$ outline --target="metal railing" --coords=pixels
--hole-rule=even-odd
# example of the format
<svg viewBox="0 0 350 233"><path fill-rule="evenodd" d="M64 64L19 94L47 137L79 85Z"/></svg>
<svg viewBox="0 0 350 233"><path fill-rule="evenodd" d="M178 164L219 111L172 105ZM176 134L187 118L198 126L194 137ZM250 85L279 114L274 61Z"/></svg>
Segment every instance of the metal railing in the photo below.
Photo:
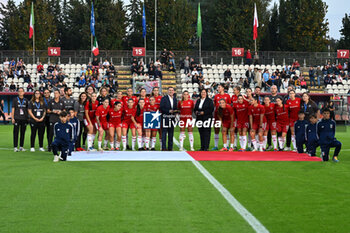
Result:
<svg viewBox="0 0 350 233"><path fill-rule="evenodd" d="M270 51L258 51L259 59L258 64L284 65L287 64L291 64L296 60L298 60L301 66L311 66L322 65L329 61L338 63L339 62L343 63L345 59L337 59L337 52L292 52ZM25 51L3 50L0 53L0 58L2 62L6 58L11 59L13 58L17 60L22 58L26 64L41 62L45 63L80 64L86 64L92 60L92 55L90 50L61 50L61 57L49 57L47 50L37 50L34 58L32 52L33 51ZM245 58L241 57L232 57L231 51L202 51L201 56L201 62L204 64L241 64L245 63ZM100 55L98 56L100 61L107 59L117 65L131 65L132 57L132 50L100 50ZM199 55L198 51L174 51L177 67L183 60L187 56L194 58L198 63L199 59ZM147 51L146 61L148 62L154 58L154 51ZM161 51L157 51L157 56L158 58ZM255 55L252 50L252 55Z"/></svg>

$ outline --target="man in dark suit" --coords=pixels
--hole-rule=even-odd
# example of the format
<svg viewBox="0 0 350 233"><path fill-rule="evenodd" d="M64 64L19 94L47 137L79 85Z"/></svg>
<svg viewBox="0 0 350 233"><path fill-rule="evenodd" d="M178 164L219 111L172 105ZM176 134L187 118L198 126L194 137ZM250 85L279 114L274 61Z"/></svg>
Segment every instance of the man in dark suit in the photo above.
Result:
<svg viewBox="0 0 350 233"><path fill-rule="evenodd" d="M208 98L207 91L208 90L203 89L200 94L200 98L197 100L194 108L194 112L197 118L197 122L201 122L200 121L204 122L208 120L212 121L213 120L214 104L212 99ZM203 151L208 151L210 143L211 132L211 128L210 124L209 127L204 127L204 124L202 128L198 128L198 130L200 134L201 146L200 150Z"/></svg>
<svg viewBox="0 0 350 233"><path fill-rule="evenodd" d="M162 151L166 151L166 147L167 135L168 137L168 150L171 151L173 150L173 144L174 126L173 124L175 120L175 114L177 111L177 105L178 105L176 97L174 95L174 88L169 86L168 90L168 94L163 97L162 98L160 104L160 110L162 114Z"/></svg>

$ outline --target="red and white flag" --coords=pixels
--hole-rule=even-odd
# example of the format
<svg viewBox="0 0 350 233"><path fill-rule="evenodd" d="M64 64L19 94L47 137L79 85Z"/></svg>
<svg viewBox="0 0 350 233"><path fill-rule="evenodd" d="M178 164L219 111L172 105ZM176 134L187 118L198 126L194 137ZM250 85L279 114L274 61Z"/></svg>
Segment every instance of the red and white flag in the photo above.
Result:
<svg viewBox="0 0 350 233"><path fill-rule="evenodd" d="M93 56L98 56L99 54L99 49L96 37L95 36L94 41L92 49L92 53L95 55Z"/></svg>
<svg viewBox="0 0 350 233"><path fill-rule="evenodd" d="M34 32L34 8L33 3L32 1L31 10L30 21L29 36L30 40L33 36Z"/></svg>
<svg viewBox="0 0 350 233"><path fill-rule="evenodd" d="M257 13L256 4L253 5L255 5L254 14L253 30L253 40L256 40L258 36L258 29L259 25L258 21L258 17Z"/></svg>

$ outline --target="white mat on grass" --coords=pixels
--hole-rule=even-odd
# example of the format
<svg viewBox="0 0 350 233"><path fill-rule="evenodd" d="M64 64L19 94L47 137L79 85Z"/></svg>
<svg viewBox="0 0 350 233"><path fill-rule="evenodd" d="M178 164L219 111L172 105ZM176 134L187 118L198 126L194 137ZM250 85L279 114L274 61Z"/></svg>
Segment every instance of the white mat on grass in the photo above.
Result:
<svg viewBox="0 0 350 233"><path fill-rule="evenodd" d="M89 152L73 152L72 155L67 157L67 161L192 161L194 160L190 155L185 152L177 151L172 152L152 151L113 151L93 152Z"/></svg>

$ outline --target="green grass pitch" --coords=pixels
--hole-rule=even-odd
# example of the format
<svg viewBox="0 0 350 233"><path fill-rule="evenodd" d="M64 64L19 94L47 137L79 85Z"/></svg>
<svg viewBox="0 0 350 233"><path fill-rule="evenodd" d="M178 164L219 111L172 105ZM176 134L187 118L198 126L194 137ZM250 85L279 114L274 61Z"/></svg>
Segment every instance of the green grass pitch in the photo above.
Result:
<svg viewBox="0 0 350 233"><path fill-rule="evenodd" d="M46 152L22 152L14 153L12 149L12 126L0 126L0 209L1 213L0 232L159 232L255 232L248 224L227 202L221 195L195 167L191 162L76 162L52 163L53 155ZM318 232L345 233L350 231L350 148L349 143L350 137L347 132L338 132L337 137L343 144L343 150L339 157L341 163L303 162L200 162L217 180L271 232ZM195 148L199 149L199 135L195 132ZM30 128L27 132L25 148L29 150L29 138ZM189 149L188 136L185 140L185 148Z"/></svg>

